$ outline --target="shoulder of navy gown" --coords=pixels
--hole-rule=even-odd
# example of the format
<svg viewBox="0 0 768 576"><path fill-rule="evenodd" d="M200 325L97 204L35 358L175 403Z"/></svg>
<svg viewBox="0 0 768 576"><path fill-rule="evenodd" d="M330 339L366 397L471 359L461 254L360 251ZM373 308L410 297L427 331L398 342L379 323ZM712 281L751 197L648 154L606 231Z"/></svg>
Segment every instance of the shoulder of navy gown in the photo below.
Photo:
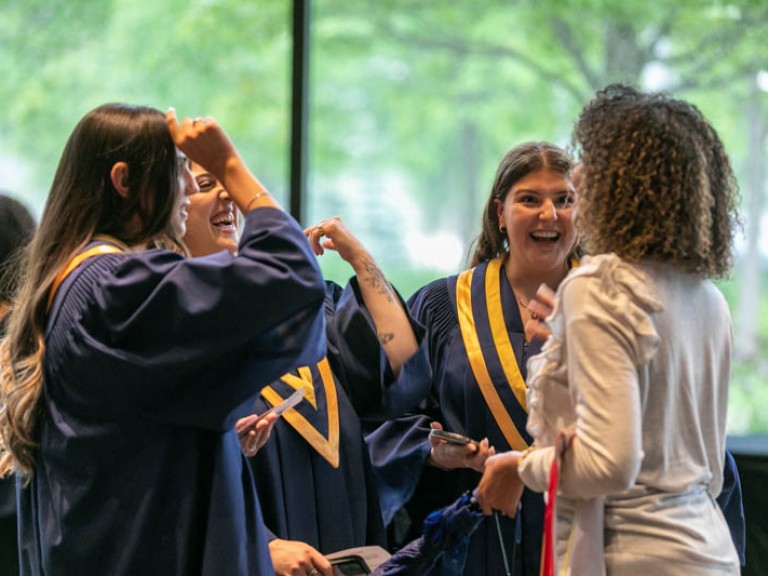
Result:
<svg viewBox="0 0 768 576"><path fill-rule="evenodd" d="M67 376L49 379L45 388L51 398L84 416L102 416L119 405L121 412L135 410L154 420L229 430L246 409L239 405L258 394L260 388L296 364L316 361L325 352L324 319L321 310L325 287L316 261L298 227L280 209L262 208L248 213L237 257L224 252L200 258L184 258L166 250L104 255L88 260L63 283L55 299L46 335L46 370ZM103 375L109 373L112 386L103 386Z"/></svg>
<svg viewBox="0 0 768 576"><path fill-rule="evenodd" d="M19 493L21 574L69 576L81 574L215 576L266 575L273 574L263 520L253 484L243 481L243 460L233 422L259 394L261 388L296 363L316 362L325 352L323 305L324 285L316 260L295 220L278 209L261 208L248 213L237 258L226 253L186 260L163 250L99 256L85 262L61 285L49 318L44 363L44 384L40 405L35 475Z"/></svg>

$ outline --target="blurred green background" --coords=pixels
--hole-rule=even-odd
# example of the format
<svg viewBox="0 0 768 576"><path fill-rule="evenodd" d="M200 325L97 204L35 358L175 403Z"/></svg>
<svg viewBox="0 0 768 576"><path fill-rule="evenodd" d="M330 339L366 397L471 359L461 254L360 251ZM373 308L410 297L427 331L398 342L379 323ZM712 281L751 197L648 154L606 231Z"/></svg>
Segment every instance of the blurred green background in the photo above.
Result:
<svg viewBox="0 0 768 576"><path fill-rule="evenodd" d="M647 89L663 89L694 102L710 119L727 145L740 183L744 226L738 240L739 260L733 276L719 283L733 311L736 350L728 430L737 434L768 433L768 275L768 241L764 166L768 125L768 7L764 1L679 0L674 3L604 0L511 1L319 0L311 3L309 159L307 201L303 225L337 214L363 240L405 298L427 281L462 269L480 223L480 210L503 152L525 140L549 140L566 146L577 112L596 90L613 81L631 82ZM288 207L290 151L291 3L287 0L0 0L0 103L0 187L40 214L62 147L73 126L86 111L109 100L176 108L181 116L214 115L230 133L255 173ZM350 271L334 254L321 258L325 274L344 283Z"/></svg>

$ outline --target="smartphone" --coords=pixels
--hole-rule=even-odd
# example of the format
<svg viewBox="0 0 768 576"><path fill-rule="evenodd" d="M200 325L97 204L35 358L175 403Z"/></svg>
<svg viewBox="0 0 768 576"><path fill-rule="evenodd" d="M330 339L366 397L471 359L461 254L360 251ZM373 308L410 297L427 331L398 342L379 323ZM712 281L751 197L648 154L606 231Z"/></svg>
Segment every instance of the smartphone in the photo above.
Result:
<svg viewBox="0 0 768 576"><path fill-rule="evenodd" d="M349 556L332 561L334 576L360 576L370 574L371 572L364 560L362 558L354 556Z"/></svg>
<svg viewBox="0 0 768 576"><path fill-rule="evenodd" d="M428 437L443 440L449 443L460 445L465 445L471 443L477 443L477 442L463 435L456 433L432 428Z"/></svg>
<svg viewBox="0 0 768 576"><path fill-rule="evenodd" d="M305 388L299 388L279 404L259 414L254 414L242 421L237 430L239 437L243 437L254 427L256 423L267 415L273 413L280 416L289 409L297 405L304 397Z"/></svg>

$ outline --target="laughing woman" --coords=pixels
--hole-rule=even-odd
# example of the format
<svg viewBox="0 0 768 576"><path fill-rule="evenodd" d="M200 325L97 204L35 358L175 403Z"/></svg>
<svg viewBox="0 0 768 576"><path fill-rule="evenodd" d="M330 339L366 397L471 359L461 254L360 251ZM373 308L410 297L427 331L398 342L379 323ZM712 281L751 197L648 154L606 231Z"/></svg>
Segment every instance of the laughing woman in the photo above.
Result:
<svg viewBox="0 0 768 576"><path fill-rule="evenodd" d="M271 533L269 546L276 575L309 574L333 574L324 554L365 545L385 545L385 533L364 439L362 418L384 419L413 405L421 393L406 375L411 372L423 373L426 358L419 346L424 331L409 320L403 303L367 250L337 216L305 230L309 244L319 257L327 250L336 251L355 273L346 288L326 280L325 304L327 356L318 363L296 367L271 383L253 405L254 414L262 414L300 388L305 392L303 400L277 420L268 443L261 447L270 428L261 419L255 424L264 428L241 434L241 441L255 478L265 522ZM238 250L236 211L227 189L207 170L193 162L192 170L201 191L190 197L189 218L183 241L193 257L225 252L215 257L224 258ZM246 429L256 416L241 419L236 428Z"/></svg>

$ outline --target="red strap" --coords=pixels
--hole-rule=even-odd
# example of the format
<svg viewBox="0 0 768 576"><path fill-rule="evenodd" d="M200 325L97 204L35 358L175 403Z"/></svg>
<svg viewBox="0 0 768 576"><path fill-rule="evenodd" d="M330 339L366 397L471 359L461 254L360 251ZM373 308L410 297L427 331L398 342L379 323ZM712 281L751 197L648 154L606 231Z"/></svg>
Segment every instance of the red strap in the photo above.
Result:
<svg viewBox="0 0 768 576"><path fill-rule="evenodd" d="M540 573L541 576L554 576L555 564L555 556L556 552L554 548L555 537L554 530L555 499L556 497L559 479L559 458L556 453L551 466L544 520L544 527Z"/></svg>
<svg viewBox="0 0 768 576"><path fill-rule="evenodd" d="M560 431L554 443L554 455L551 467L545 511L541 562L540 567L540 576L555 576L556 554L556 513L555 506L559 483L560 466L566 452L573 442L575 437L573 433L567 434Z"/></svg>

